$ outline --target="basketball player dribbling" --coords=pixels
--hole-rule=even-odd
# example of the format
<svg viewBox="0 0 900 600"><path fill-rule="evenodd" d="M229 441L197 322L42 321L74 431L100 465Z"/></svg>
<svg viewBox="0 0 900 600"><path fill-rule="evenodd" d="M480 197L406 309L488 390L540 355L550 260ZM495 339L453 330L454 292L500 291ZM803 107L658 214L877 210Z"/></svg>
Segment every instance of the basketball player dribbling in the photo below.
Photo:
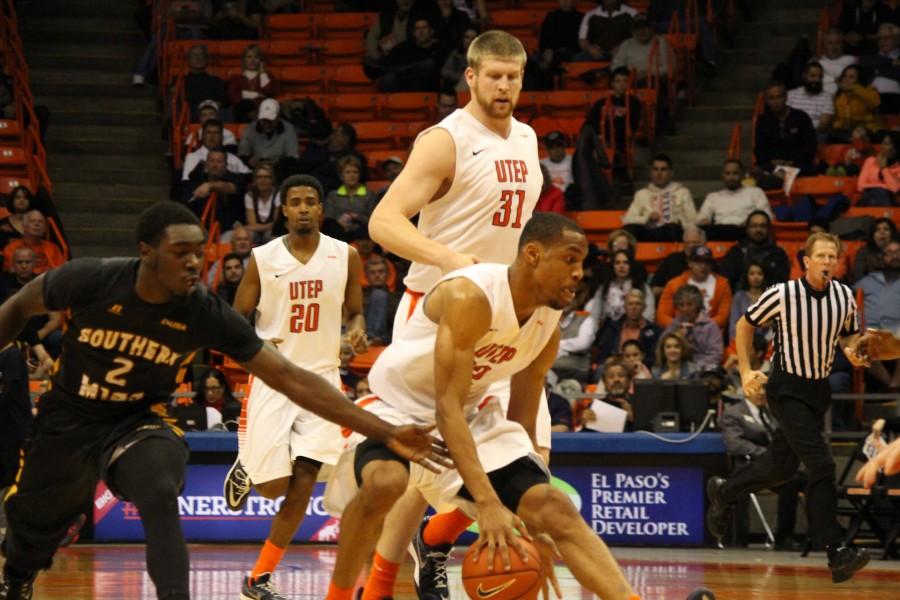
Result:
<svg viewBox="0 0 900 600"><path fill-rule="evenodd" d="M234 308L245 317L255 315L255 330L262 339L278 339L278 350L293 363L320 375L340 390L339 360L342 325L346 318L347 332L343 339L358 351L365 351L365 324L362 314L361 261L354 247L319 232L319 222L323 211L324 191L319 181L310 175L292 175L281 184L280 195L288 233L254 250L235 297ZM251 574L243 580L241 600L280 600L271 577L303 518L322 464L336 464L341 448L339 427L300 407L259 380L253 380L248 399L238 466L244 470L243 480L250 481L260 494L271 499L285 496ZM226 484L226 496L237 487Z"/></svg>
<svg viewBox="0 0 900 600"><path fill-rule="evenodd" d="M521 42L507 33L494 30L479 35L468 48L466 77L472 96L468 104L418 136L407 164L372 215L369 235L386 249L413 262L405 281L407 290L396 314L393 336L397 340L408 320L421 310L419 300L445 273L481 261L509 264L513 261L522 227L530 219L542 186L536 134L530 127L511 117L522 87L526 54ZM449 597L445 567L454 539L472 523L464 513L454 512L420 522L427 506L420 493L411 489L387 516L362 600L391 597L394 581L411 539L416 538L413 548L417 567L414 576L420 598L436 599ZM534 442L546 461L549 457L550 419L546 402L542 402ZM509 400L509 380L499 382L487 394L498 396L505 407ZM418 227L412 225L409 219L418 213Z"/></svg>

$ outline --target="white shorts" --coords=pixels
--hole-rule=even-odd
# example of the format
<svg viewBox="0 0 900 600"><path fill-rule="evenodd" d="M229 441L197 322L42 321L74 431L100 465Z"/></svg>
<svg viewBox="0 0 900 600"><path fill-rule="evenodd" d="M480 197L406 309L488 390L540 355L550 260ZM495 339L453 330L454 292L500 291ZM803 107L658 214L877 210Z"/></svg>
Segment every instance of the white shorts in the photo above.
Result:
<svg viewBox="0 0 900 600"><path fill-rule="evenodd" d="M341 427L299 406L266 385L260 379L254 378L247 398L245 438L239 449L239 458L253 483L262 483L293 475L293 461L300 456L328 465L334 465L342 452ZM323 376L340 390L340 374L336 371Z"/></svg>
<svg viewBox="0 0 900 600"><path fill-rule="evenodd" d="M523 457L530 456L545 469L542 459L536 455L529 437L522 426L505 418L505 412L497 400L491 400L469 420L469 429L474 439L480 463L486 473L500 469ZM447 512L461 507L471 518L477 516L474 503L457 495L463 484L462 478L456 469L448 469L436 474L413 462L410 466L409 486L417 488L429 504L439 512ZM332 515L339 516L358 490L355 475L354 464L356 447L366 438L356 433L350 433L346 440L345 448L327 484L324 496L324 508ZM410 417L379 399L375 399L364 407L389 423L396 424L411 423Z"/></svg>
<svg viewBox="0 0 900 600"><path fill-rule="evenodd" d="M395 340L404 329L406 324L414 312L423 310L423 298L418 297L406 291L402 297L395 316L393 331L392 335ZM551 427L551 421L546 393L542 390L541 400L539 404L536 422L536 437L537 445L542 448L550 449L552 444ZM510 381L506 380L492 384L485 395L493 395L499 398L505 413L508 409L510 393ZM410 314L410 307L415 297L417 303Z"/></svg>

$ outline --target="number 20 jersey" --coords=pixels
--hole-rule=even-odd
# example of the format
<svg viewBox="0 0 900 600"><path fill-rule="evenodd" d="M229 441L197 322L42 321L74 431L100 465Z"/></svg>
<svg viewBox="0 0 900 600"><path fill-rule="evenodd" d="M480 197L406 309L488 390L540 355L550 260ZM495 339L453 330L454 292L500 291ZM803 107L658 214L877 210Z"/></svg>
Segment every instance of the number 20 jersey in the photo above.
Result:
<svg viewBox="0 0 900 600"><path fill-rule="evenodd" d="M511 118L510 134L505 139L489 129L465 110L458 109L433 127L446 130L454 141L456 160L452 186L443 196L427 204L419 213L418 230L424 236L442 244L458 253L475 255L483 262L511 264L515 258L521 230L532 214L539 197L543 180L540 168L536 134L530 126ZM404 282L408 289L418 292L427 292L442 277L438 267L413 262Z"/></svg>
<svg viewBox="0 0 900 600"><path fill-rule="evenodd" d="M280 338L279 351L295 364L321 375L337 372L339 362L343 306L348 276L348 245L339 240L320 234L318 247L306 264L300 262L286 248L284 235L252 250L258 268L260 281L260 298L257 306L256 333L263 339Z"/></svg>

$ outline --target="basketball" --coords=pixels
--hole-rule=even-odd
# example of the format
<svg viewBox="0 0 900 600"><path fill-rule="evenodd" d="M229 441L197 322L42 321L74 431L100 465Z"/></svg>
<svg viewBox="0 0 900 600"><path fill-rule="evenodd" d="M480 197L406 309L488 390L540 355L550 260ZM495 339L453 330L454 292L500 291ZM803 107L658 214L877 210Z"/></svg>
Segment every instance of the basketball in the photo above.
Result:
<svg viewBox="0 0 900 600"><path fill-rule="evenodd" d="M497 552L494 557L494 571L488 571L487 550L483 551L478 563L474 562L476 545L472 545L465 555L462 567L462 578L464 587L468 597L477 600L491 599L496 600L509 600L513 599L534 600L538 598L542 588L543 577L540 556L535 546L527 540L519 539L528 556L528 562L523 562L519 554L511 546L509 551L511 568L508 572L504 570L501 554Z"/></svg>

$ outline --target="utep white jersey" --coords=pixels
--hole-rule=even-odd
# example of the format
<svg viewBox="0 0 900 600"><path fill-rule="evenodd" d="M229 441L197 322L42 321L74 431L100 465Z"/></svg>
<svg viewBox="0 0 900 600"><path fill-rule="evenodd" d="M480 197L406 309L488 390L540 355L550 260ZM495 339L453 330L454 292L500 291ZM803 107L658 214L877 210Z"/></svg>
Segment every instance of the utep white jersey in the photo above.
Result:
<svg viewBox="0 0 900 600"><path fill-rule="evenodd" d="M540 195L543 180L540 168L536 135L531 127L513 119L509 136L505 139L490 130L466 111L458 109L435 126L449 132L455 144L456 162L452 185L444 196L427 204L419 213L418 231L429 239L436 241L459 253L476 255L484 262L511 264L515 258L521 229L530 218ZM408 289L426 293L442 276L437 267L413 262L404 282Z"/></svg>
<svg viewBox="0 0 900 600"><path fill-rule="evenodd" d="M325 374L339 368L339 360L343 306L348 276L348 244L320 234L318 247L307 263L303 264L292 255L285 245L286 236L280 237L252 250L259 271L261 292L257 308L256 332L263 339L277 338L284 341L278 345L278 350L294 363L319 374Z"/></svg>
<svg viewBox="0 0 900 600"><path fill-rule="evenodd" d="M440 281L462 277L469 279L484 291L491 308L491 322L489 332L479 339L476 345L472 375L472 383L466 403L467 416L472 414L492 383L506 379L527 366L537 357L557 328L561 312L547 307L539 307L523 326L519 326L508 281L508 265L482 262L450 273ZM379 357L368 375L371 391L386 403L423 422L435 423L436 393L434 375L435 362L434 353L438 325L430 320L422 310L415 313L400 336Z"/></svg>

